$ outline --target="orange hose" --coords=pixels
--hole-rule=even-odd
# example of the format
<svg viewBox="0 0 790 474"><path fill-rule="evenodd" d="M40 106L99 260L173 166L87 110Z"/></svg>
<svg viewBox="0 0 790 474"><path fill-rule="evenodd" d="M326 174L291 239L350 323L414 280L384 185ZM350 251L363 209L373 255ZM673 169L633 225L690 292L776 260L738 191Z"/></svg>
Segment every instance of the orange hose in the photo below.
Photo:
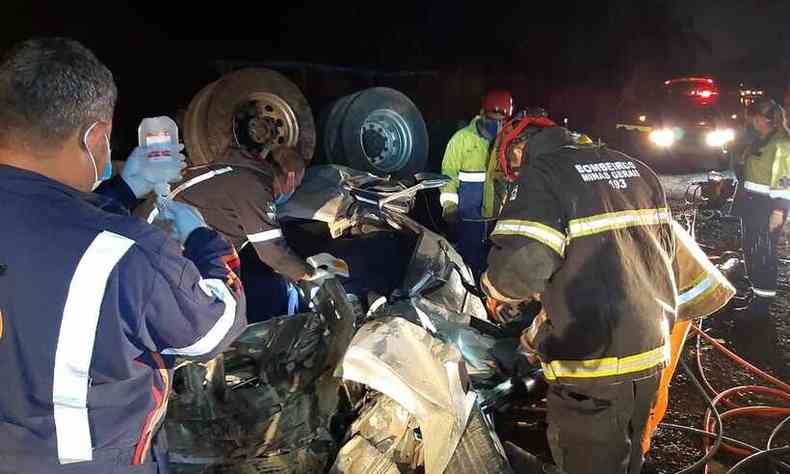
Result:
<svg viewBox="0 0 790 474"><path fill-rule="evenodd" d="M727 348L704 332L696 325L692 325L691 329L715 347L726 356L747 371L778 387L776 388L753 385L734 387L717 394L711 385L707 384L708 389L716 394L712 404L714 408L720 401L733 408L719 415L722 420L743 416L775 417L782 418L790 416L790 407L758 406L740 407L726 399L730 396L744 392L766 395L790 402L790 385L756 367ZM729 452L744 457L754 454L749 450L736 447L726 443L722 443L721 448ZM709 431L713 430L710 407L705 411L704 428ZM709 438L704 438L703 443L705 453L709 453L710 443ZM704 473L709 473L708 467L706 464Z"/></svg>
<svg viewBox="0 0 790 474"><path fill-rule="evenodd" d="M767 373L761 370L742 358L725 347L720 343L702 331L696 326L692 324L692 329L728 357L750 372L779 387L786 392L790 394L790 385Z"/></svg>

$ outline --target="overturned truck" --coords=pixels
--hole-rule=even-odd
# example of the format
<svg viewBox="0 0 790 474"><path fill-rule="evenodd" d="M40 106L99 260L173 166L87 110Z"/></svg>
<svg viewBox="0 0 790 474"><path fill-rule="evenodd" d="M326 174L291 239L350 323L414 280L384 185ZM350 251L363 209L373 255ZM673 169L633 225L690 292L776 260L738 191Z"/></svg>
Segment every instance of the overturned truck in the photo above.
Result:
<svg viewBox="0 0 790 474"><path fill-rule="evenodd" d="M288 244L305 258L323 253L333 278L299 289L308 311L251 325L224 355L207 363L178 362L165 425L175 473L366 472L509 472L508 460L483 408L515 391L508 377L500 372L490 354L493 346L504 340L515 347L516 341L486 321L486 312L465 263L447 241L409 217L418 192L445 185L446 177L422 172L427 158L427 135L421 115L409 99L393 89L373 88L337 100L321 117L318 137L309 105L297 88L276 72L260 69L236 71L205 87L192 101L182 123L188 156L193 167L213 162L230 145L265 155L275 145L295 146L307 163L323 161L308 168L302 185L277 214ZM318 141L320 159L312 161Z"/></svg>

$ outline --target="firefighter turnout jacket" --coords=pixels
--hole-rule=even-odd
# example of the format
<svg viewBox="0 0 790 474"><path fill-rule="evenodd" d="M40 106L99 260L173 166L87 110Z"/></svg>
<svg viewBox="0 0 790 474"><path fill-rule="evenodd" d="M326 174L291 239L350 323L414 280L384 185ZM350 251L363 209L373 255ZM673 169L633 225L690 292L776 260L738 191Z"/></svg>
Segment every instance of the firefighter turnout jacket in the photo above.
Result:
<svg viewBox="0 0 790 474"><path fill-rule="evenodd" d="M259 258L276 272L294 281L313 271L312 267L288 246L278 221L273 187L274 173L271 163L247 158L231 150L223 159L208 165L189 169L183 181L172 190L171 197L198 208L210 226L220 232L239 250L246 244L253 245Z"/></svg>
<svg viewBox="0 0 790 474"><path fill-rule="evenodd" d="M686 232L671 218L664 191L655 174L642 163L607 147L575 142L565 129L558 127L545 130L531 138L528 145L529 163L511 194L491 238L494 243L485 280L505 299L527 299L539 293L548 317L533 341L548 379L568 382L634 380L658 371L669 362L669 333L675 321L708 316L723 306L735 291Z"/></svg>
<svg viewBox="0 0 790 474"><path fill-rule="evenodd" d="M207 228L196 229L185 242L185 251L159 229L129 215L128 207L137 201L120 177L102 188L106 195L82 192L38 174L0 164L0 220L5 224L0 236L0 373L5 387L0 392L0 472L29 473L79 472L84 473L157 472L150 446L164 417L171 388L173 363L176 356L204 360L214 357L239 335L246 325L243 295L223 260L233 249L214 231ZM155 462L166 463L161 455Z"/></svg>
<svg viewBox="0 0 790 474"><path fill-rule="evenodd" d="M501 217L491 236L493 243L486 280L498 293L512 299L526 299L539 293L548 317L533 341L548 380L566 382L634 380L660 371L669 361L669 332L674 321L677 302L672 256L674 245L669 225L670 213L663 190L655 174L641 163L606 147L574 143L567 129L557 127L547 129L532 137L528 144L529 163L511 194Z"/></svg>

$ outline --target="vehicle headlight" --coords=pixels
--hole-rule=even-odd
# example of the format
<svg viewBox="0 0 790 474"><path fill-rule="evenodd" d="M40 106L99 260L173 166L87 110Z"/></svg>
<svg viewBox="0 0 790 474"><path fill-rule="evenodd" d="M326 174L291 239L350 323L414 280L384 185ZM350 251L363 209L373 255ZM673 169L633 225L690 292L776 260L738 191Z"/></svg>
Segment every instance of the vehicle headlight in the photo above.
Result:
<svg viewBox="0 0 790 474"><path fill-rule="evenodd" d="M722 129L709 132L706 136L706 144L711 147L720 147L734 140L735 134L732 129Z"/></svg>
<svg viewBox="0 0 790 474"><path fill-rule="evenodd" d="M672 146L675 140L675 132L671 129L657 129L650 132L649 137L650 141L656 145L660 147L666 148Z"/></svg>

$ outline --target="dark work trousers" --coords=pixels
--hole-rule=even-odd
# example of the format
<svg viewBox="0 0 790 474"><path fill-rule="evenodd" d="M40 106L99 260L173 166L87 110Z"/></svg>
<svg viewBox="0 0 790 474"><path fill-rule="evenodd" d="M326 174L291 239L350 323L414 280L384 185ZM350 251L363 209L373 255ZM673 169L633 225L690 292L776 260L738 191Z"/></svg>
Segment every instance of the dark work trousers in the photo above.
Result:
<svg viewBox="0 0 790 474"><path fill-rule="evenodd" d="M152 443L151 449L142 465L132 465L133 446L127 449L117 449L113 448L97 449L93 450L93 461L61 465L54 459L49 459L44 456L34 457L0 454L0 474L170 474L169 459L164 430L160 429L155 436Z"/></svg>
<svg viewBox="0 0 790 474"><path fill-rule="evenodd" d="M742 192L736 210L741 217L743 239L742 243L747 272L752 284L754 299L746 312L745 310L736 321L736 334L742 336L739 345L745 356L757 362L770 364L775 355L777 338L776 327L772 321L769 312L771 304L776 296L778 267L777 246L782 231L769 232L769 220L774 207L772 200L768 197Z"/></svg>
<svg viewBox="0 0 790 474"><path fill-rule="evenodd" d="M554 460L560 470L567 474L635 474L641 471L643 462L642 439L648 418L657 393L660 374L639 380L614 384L590 385L568 385L557 383L550 383L547 399L549 425L547 435Z"/></svg>
<svg viewBox="0 0 790 474"><path fill-rule="evenodd" d="M464 261L471 269L477 283L485 268L486 256L485 246L487 238L487 226L483 219L482 210L484 199L486 172L472 172L460 171L459 176L459 186L458 190L459 202L458 250Z"/></svg>
<svg viewBox="0 0 790 474"><path fill-rule="evenodd" d="M299 302L298 293L293 285L284 277L273 270L260 260L252 245L248 245L240 252L241 262L240 269L236 270L239 274L245 292L248 324L265 321L275 317L295 314Z"/></svg>

